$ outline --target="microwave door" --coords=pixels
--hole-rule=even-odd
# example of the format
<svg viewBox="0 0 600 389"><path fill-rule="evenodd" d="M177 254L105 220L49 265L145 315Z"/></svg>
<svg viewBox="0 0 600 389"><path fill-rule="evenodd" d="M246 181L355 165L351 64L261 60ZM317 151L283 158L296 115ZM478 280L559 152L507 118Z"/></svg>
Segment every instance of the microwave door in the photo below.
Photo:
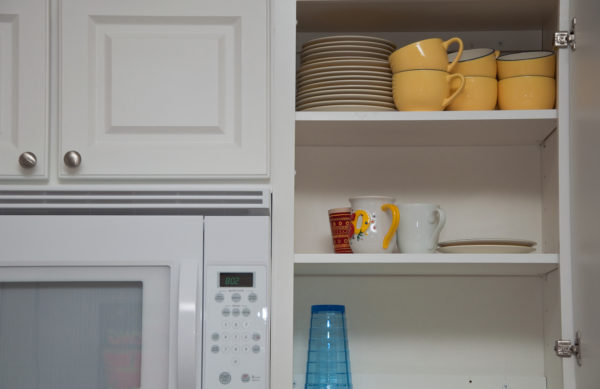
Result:
<svg viewBox="0 0 600 389"><path fill-rule="evenodd" d="M145 267L128 266L110 267L3 267L0 272L0 388L17 389L140 388L164 388L168 386L169 346L169 301L164 297L169 295L171 269L167 266Z"/></svg>
<svg viewBox="0 0 600 389"><path fill-rule="evenodd" d="M185 388L196 379L195 358L201 337L196 336L202 321L195 318L203 310L199 302L203 246L203 217L197 216L0 216L0 235L2 242L0 253L0 388L22 389L139 388L150 389Z"/></svg>

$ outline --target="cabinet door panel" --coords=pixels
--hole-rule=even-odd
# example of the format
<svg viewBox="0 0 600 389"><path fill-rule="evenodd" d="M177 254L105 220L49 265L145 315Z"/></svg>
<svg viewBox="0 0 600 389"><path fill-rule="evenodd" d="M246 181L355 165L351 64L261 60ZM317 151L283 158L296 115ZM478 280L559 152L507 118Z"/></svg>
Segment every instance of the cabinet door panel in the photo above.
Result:
<svg viewBox="0 0 600 389"><path fill-rule="evenodd" d="M570 268L561 264L561 271L571 278L572 296L568 295L569 290L562 290L566 300L573 303L572 309L562 309L574 315L572 325L563 326L563 333L566 339L573 339L577 330L581 333L582 365L578 367L573 358L564 361L567 371L564 389L576 388L580 389L598 387L600 379L600 306L597 299L600 294L600 285L597 280L600 275L600 235L597 224L600 217L600 176L598 168L600 164L600 114L598 107L597 91L600 86L600 79L596 75L600 58L600 43L597 38L600 33L600 26L597 21L600 11L600 3L595 0L571 0L571 15L577 18L576 34L577 44L576 50L566 54L570 54L570 129L571 177L570 188L571 233ZM574 374L575 385L571 382ZM568 334L564 331L567 326Z"/></svg>
<svg viewBox="0 0 600 389"><path fill-rule="evenodd" d="M82 156L82 164L76 169L67 168L60 162L62 177L175 177L264 176L268 173L266 95L267 56L266 0L199 1L128 1L126 5L119 1L96 1L62 0L60 14L60 72L61 84L60 119L60 157L69 150L77 150Z"/></svg>
<svg viewBox="0 0 600 389"><path fill-rule="evenodd" d="M0 4L0 178L18 179L23 178L47 178L47 143L48 121L47 107L48 97L48 15L47 0L3 0ZM35 166L27 169L20 167L19 156L25 152L29 152L35 155L37 162Z"/></svg>

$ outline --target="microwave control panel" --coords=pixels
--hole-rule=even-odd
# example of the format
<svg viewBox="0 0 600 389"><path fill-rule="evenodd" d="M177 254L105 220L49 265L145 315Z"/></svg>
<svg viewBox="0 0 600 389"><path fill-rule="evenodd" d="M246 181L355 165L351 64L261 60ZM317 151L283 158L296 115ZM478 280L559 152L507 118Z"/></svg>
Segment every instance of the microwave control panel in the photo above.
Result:
<svg viewBox="0 0 600 389"><path fill-rule="evenodd" d="M267 365L269 360L268 328L267 273L266 266L206 266L205 271L203 345L202 387L206 389L268 389Z"/></svg>

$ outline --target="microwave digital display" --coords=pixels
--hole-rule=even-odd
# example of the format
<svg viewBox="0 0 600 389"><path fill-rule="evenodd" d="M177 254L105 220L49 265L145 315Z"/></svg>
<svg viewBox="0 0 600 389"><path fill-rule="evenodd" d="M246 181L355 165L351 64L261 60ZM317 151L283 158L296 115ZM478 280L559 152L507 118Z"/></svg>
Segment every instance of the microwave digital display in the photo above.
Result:
<svg viewBox="0 0 600 389"><path fill-rule="evenodd" d="M234 273L226 272L228 273L221 272L219 275L219 287L254 287L254 273Z"/></svg>

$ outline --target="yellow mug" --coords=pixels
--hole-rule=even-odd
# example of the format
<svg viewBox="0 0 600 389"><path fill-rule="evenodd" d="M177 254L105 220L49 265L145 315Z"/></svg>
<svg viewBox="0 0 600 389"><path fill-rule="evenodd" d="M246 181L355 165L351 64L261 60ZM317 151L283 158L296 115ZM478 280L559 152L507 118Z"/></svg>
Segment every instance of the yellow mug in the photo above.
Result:
<svg viewBox="0 0 600 389"><path fill-rule="evenodd" d="M407 45L393 52L389 57L389 62L393 73L409 70L424 69L429 69L440 70L450 72L456 65L463 51L463 41L459 38L455 37L445 41L439 38L433 38L420 41ZM447 52L448 48L453 43L457 43L459 47L456 57L453 62L448 63L448 56Z"/></svg>
<svg viewBox="0 0 600 389"><path fill-rule="evenodd" d="M556 84L554 78L542 76L521 76L503 79L498 82L498 104L500 109L507 110L523 110L550 109L554 108L556 95Z"/></svg>
<svg viewBox="0 0 600 389"><path fill-rule="evenodd" d="M477 76L496 77L497 71L497 67L496 60L500 53L499 51L489 48L480 48L474 49L464 50L458 62L451 72L463 74L463 76ZM448 61L452 62L456 59L458 52L448 54Z"/></svg>
<svg viewBox="0 0 600 389"><path fill-rule="evenodd" d="M551 51L534 51L532 52L525 52L503 55L497 58L498 78L500 80L511 77L524 76L539 76L554 77L556 66L556 54Z"/></svg>
<svg viewBox="0 0 600 389"><path fill-rule="evenodd" d="M397 109L401 111L439 111L443 110L462 92L465 82L463 75L459 74L450 74L444 71L436 70L411 70L394 74L392 83L393 93L393 98ZM451 95L450 90L450 84L455 79L459 80L459 85Z"/></svg>
<svg viewBox="0 0 600 389"><path fill-rule="evenodd" d="M456 111L475 110L494 110L496 106L498 93L498 82L495 77L473 76L464 76L464 90L448 105L447 109ZM460 87L459 79L456 79L451 81L451 94Z"/></svg>

